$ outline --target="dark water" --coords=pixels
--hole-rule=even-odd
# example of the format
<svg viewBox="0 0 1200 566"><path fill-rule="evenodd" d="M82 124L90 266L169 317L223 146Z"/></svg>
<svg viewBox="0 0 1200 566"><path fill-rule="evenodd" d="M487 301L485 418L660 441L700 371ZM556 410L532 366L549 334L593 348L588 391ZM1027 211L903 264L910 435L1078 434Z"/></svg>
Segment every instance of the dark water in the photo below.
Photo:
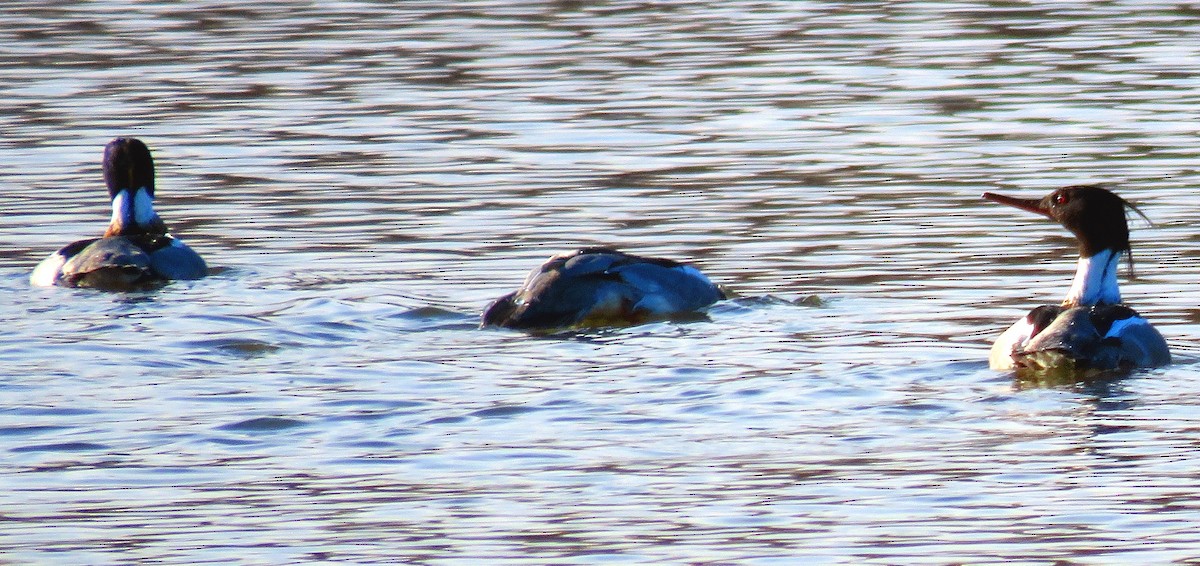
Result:
<svg viewBox="0 0 1200 566"><path fill-rule="evenodd" d="M14 563L205 562L616 563L685 562L804 563L1153 563L1200 560L1200 386L1196 286L1200 9L1177 3L563 2L8 3L0 14L0 171L7 220L0 227L0 454L0 556ZM1072 243L1063 229L979 199L985 189L1032 197L1080 181L1109 183L1155 220L1133 226L1138 279L1124 282L1125 299L1156 323L1175 351L1176 365L1093 386L1032 387L985 367L989 341L1032 305L1060 300L1074 271ZM595 243L691 261L743 297L714 307L706 320L546 338L475 329L476 313L553 252ZM61 244L102 232L109 210L99 178L100 148L117 134L145 138L158 158L160 214L218 273L209 279L130 296L28 286L32 265Z"/></svg>

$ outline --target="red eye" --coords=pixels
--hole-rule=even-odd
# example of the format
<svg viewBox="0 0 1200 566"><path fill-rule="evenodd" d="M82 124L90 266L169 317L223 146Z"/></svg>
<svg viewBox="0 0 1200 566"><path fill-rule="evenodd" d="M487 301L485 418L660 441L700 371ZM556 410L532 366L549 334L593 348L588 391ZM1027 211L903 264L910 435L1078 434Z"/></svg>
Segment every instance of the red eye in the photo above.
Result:
<svg viewBox="0 0 1200 566"><path fill-rule="evenodd" d="M1054 203L1061 206L1067 204L1070 198L1064 193L1061 192L1054 195Z"/></svg>

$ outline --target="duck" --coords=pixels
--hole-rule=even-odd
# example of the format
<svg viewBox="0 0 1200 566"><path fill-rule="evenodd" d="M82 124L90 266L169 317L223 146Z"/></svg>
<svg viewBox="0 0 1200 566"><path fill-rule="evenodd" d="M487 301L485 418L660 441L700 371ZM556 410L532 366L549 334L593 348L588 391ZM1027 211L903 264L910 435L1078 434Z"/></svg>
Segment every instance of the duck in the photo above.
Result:
<svg viewBox="0 0 1200 566"><path fill-rule="evenodd" d="M204 277L208 270L205 261L182 241L169 233L167 227L154 210L155 182L154 164L149 148L141 140L130 137L119 137L106 144L102 164L103 174L111 200L112 212L110 224L102 237L76 241L56 251L39 263L30 276L31 285L40 286L82 287L116 291L140 290L160 286L172 280L192 280Z"/></svg>
<svg viewBox="0 0 1200 566"><path fill-rule="evenodd" d="M556 255L532 271L520 288L497 299L487 306L481 317L481 326L547 331L633 325L685 316L725 298L727 294L693 266L672 260L627 254L610 247L589 247Z"/></svg>
<svg viewBox="0 0 1200 566"><path fill-rule="evenodd" d="M1149 321L1123 303L1118 284L1118 273L1121 260L1132 253L1125 210L1132 210L1149 221L1136 207L1108 189L1095 185L1073 185L1058 189L1041 199L1026 199L985 192L984 199L1044 216L1059 223L1077 238L1079 254L1074 280L1061 304L1037 306L1006 330L992 346L989 357L990 368L1000 371L1014 371L1019 375L1076 375L1086 377L1168 365L1172 359L1165 339Z"/></svg>

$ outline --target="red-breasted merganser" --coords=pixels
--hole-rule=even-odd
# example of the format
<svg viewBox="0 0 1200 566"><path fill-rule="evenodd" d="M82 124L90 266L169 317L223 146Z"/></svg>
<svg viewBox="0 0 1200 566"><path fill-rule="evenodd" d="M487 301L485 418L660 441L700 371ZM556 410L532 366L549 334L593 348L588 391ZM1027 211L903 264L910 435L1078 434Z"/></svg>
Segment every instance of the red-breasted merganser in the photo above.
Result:
<svg viewBox="0 0 1200 566"><path fill-rule="evenodd" d="M103 173L111 199L113 211L110 224L103 237L77 241L55 252L37 266L30 278L32 284L38 286L90 287L118 291L150 288L173 279L199 279L207 274L206 264L196 252L168 233L166 226L153 209L154 186L154 166L150 151L144 143L134 138L116 138L107 145L104 152Z"/></svg>
<svg viewBox="0 0 1200 566"><path fill-rule="evenodd" d="M1170 363L1170 354L1164 338L1147 320L1121 302L1117 274L1121 257L1131 251L1125 208L1142 213L1116 194L1097 186L1069 186L1057 190L1042 199L1021 199L990 193L982 194L985 199L1043 215L1062 224L1077 237L1080 255L1074 281L1063 304L1038 306L1003 333L991 349L990 366L997 370L1015 370L1019 373L1063 372L1088 374L1098 372L1127 371L1134 368L1162 366Z"/></svg>
<svg viewBox="0 0 1200 566"><path fill-rule="evenodd" d="M724 293L696 268L670 260L635 256L608 248L587 248L555 256L532 271L521 288L498 299L487 307L482 316L482 326L498 326L519 329L550 330L639 324L653 320L662 320L692 312L725 298Z"/></svg>

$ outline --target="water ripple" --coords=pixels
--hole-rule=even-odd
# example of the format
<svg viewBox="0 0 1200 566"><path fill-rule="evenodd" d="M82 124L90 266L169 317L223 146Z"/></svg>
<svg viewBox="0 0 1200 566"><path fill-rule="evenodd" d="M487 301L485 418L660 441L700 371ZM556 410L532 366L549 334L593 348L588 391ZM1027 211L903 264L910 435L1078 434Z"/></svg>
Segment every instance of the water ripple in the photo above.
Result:
<svg viewBox="0 0 1200 566"><path fill-rule="evenodd" d="M1179 3L1049 4L732 2L415 2L223 5L13 2L0 15L0 177L7 182L0 252L0 449L7 453L0 553L16 562L379 562L727 562L748 563L1185 562L1200 557L1195 539L1197 351L1195 162L1196 9ZM1027 384L986 369L988 342L1032 305L1059 301L1073 272L1073 244L1064 230L979 199L985 189L1032 196L1079 182L1107 182L1140 206L1155 223L1132 228L1138 277L1123 283L1125 297L1164 332L1176 355L1176 365L1101 384ZM736 295L693 321L539 337L478 327L478 313L556 251L601 244L691 261ZM110 213L99 177L100 147L117 134L142 136L155 151L159 213L215 270L209 279L129 295L28 287L28 272L39 259L72 240L99 235Z"/></svg>

